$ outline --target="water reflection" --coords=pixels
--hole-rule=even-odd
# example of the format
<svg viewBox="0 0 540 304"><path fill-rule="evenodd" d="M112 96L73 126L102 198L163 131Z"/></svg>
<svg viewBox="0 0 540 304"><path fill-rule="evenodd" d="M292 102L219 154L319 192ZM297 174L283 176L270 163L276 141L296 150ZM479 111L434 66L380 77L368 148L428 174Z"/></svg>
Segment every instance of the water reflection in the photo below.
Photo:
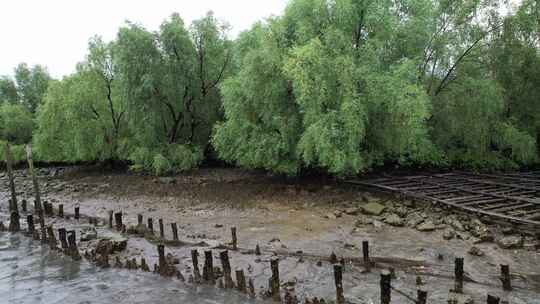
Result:
<svg viewBox="0 0 540 304"><path fill-rule="evenodd" d="M19 234L0 233L0 303L79 303L203 303L219 303L226 304L255 303L242 295L231 292L226 292L215 288L186 286L175 280L163 279L155 275L138 271L131 271L115 269L102 270L87 262L74 262L56 252L49 251L47 247Z"/></svg>

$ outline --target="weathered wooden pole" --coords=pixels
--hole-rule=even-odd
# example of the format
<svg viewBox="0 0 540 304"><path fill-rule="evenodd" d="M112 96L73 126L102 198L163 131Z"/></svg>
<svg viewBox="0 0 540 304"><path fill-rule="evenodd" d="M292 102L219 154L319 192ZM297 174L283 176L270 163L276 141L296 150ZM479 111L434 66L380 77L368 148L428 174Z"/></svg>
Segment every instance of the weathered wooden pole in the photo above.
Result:
<svg viewBox="0 0 540 304"><path fill-rule="evenodd" d="M141 257L141 270L146 271L144 272L149 272L150 270L149 266L148 266L144 257Z"/></svg>
<svg viewBox="0 0 540 304"><path fill-rule="evenodd" d="M81 259L76 242L76 232L73 230L67 232L68 237L68 241L69 255L75 260L79 260Z"/></svg>
<svg viewBox="0 0 540 304"><path fill-rule="evenodd" d="M168 271L168 267L167 262L165 256L165 246L162 244L158 244L157 247L159 258L159 271L160 275L165 276L167 275Z"/></svg>
<svg viewBox="0 0 540 304"><path fill-rule="evenodd" d="M53 250L57 249L57 242L52 225L49 225L47 228L48 238L48 242L50 249L54 249Z"/></svg>
<svg viewBox="0 0 540 304"><path fill-rule="evenodd" d="M363 241L362 243L363 259L365 270L368 272L370 272L371 268L371 263L369 253L369 241Z"/></svg>
<svg viewBox="0 0 540 304"><path fill-rule="evenodd" d="M14 210L13 212L12 210L10 217L10 221L9 228L8 228L10 232L19 232L20 230L20 217L18 212Z"/></svg>
<svg viewBox="0 0 540 304"><path fill-rule="evenodd" d="M233 288L234 284L231 275L231 267L227 250L220 252L220 258L223 270L224 283L224 287L228 289ZM245 287L245 283L244 281L244 285Z"/></svg>
<svg viewBox="0 0 540 304"><path fill-rule="evenodd" d="M163 219L160 218L158 221L159 228L160 232L160 236L163 240L165 236L164 235L164 228Z"/></svg>
<svg viewBox="0 0 540 304"><path fill-rule="evenodd" d="M271 269L272 275L270 279L270 293L272 298L276 301L280 301L280 287L279 266L279 258L277 257L272 257L270 261L271 265Z"/></svg>
<svg viewBox="0 0 540 304"><path fill-rule="evenodd" d="M243 269L239 268L238 267L235 271L237 284L237 290L243 293L246 293L246 284L245 275Z"/></svg>
<svg viewBox="0 0 540 304"><path fill-rule="evenodd" d="M115 221L115 225L117 230L120 231L122 230L122 212L118 212L114 214Z"/></svg>
<svg viewBox="0 0 540 304"><path fill-rule="evenodd" d="M33 184L34 189L35 201L35 208L37 209L41 209L41 203L40 190L39 185L34 166L32 154L32 149L31 144L27 144L29 145L26 145L26 149L27 159L29 167L29 172L31 176Z"/></svg>
<svg viewBox="0 0 540 304"><path fill-rule="evenodd" d="M248 283L248 292L251 297L255 297L255 290L254 283L252 278L249 278ZM243 270L242 273L243 275Z"/></svg>
<svg viewBox="0 0 540 304"><path fill-rule="evenodd" d="M388 270L383 270L380 275L381 276L380 281L380 288L381 294L380 298L381 304L389 304L391 301L391 274Z"/></svg>
<svg viewBox="0 0 540 304"><path fill-rule="evenodd" d="M460 257L456 257L458 258L455 258L455 285L454 292L458 293L462 293L463 291L464 270L464 258Z"/></svg>
<svg viewBox="0 0 540 304"><path fill-rule="evenodd" d="M148 230L149 233L154 234L153 224L153 220L152 218L148 218L147 220Z"/></svg>
<svg viewBox="0 0 540 304"><path fill-rule="evenodd" d="M74 218L77 220L81 219L80 218L80 208L81 207L78 206L74 207L74 214L75 212Z"/></svg>
<svg viewBox="0 0 540 304"><path fill-rule="evenodd" d="M171 227L173 236L173 240L175 241L179 241L177 225L176 223L171 223Z"/></svg>
<svg viewBox="0 0 540 304"><path fill-rule="evenodd" d="M237 231L236 227L231 227L232 243L232 248L233 250L237 250Z"/></svg>
<svg viewBox="0 0 540 304"><path fill-rule="evenodd" d="M67 233L65 228L59 228L58 230L59 240L61 244L61 248L64 250L66 250L69 248L68 243L66 237L67 239Z"/></svg>
<svg viewBox="0 0 540 304"><path fill-rule="evenodd" d="M342 284L343 277L342 270L343 272L342 265L338 264L334 264L334 277L336 289L336 303L339 304L343 304L345 303L345 299L343 293L343 282Z"/></svg>
<svg viewBox="0 0 540 304"><path fill-rule="evenodd" d="M213 284L215 284L215 280L213 264L213 258L212 251L204 251L205 256L205 260L203 268L203 280L208 283Z"/></svg>
<svg viewBox="0 0 540 304"><path fill-rule="evenodd" d="M109 219L109 228L112 229L113 227L113 213L115 213L111 210L108 211Z"/></svg>
<svg viewBox="0 0 540 304"><path fill-rule="evenodd" d="M196 282L200 282L201 280L201 276L198 263L198 252L196 249L192 249L194 250L191 250L191 254L193 267L193 271L194 281Z"/></svg>
<svg viewBox="0 0 540 304"><path fill-rule="evenodd" d="M255 248L255 254L257 255L261 255L261 252L259 244L257 244Z"/></svg>
<svg viewBox="0 0 540 304"><path fill-rule="evenodd" d="M417 292L417 299L416 304L426 304L427 302L427 291L422 290L418 289Z"/></svg>
<svg viewBox="0 0 540 304"><path fill-rule="evenodd" d="M33 216L32 214L28 214L27 217L27 224L28 228L27 231L27 235L32 236L34 235L35 227L34 223Z"/></svg>
<svg viewBox="0 0 540 304"><path fill-rule="evenodd" d="M511 278L510 274L509 265L505 265L501 264L500 267L501 271L501 275L500 279L502 283L503 290L507 291L511 291L512 289L511 282Z"/></svg>
<svg viewBox="0 0 540 304"><path fill-rule="evenodd" d="M136 225L141 226L143 225L143 216L142 214L138 214L137 217L138 224Z"/></svg>
<svg viewBox="0 0 540 304"><path fill-rule="evenodd" d="M487 304L499 304L500 302L500 298L495 296L493 296L489 294L487 296Z"/></svg>
<svg viewBox="0 0 540 304"><path fill-rule="evenodd" d="M8 173L9 184L11 195L10 207L9 211L14 211L18 212L17 203L15 184L12 165L12 162L11 147L8 141L7 140L5 146L4 150L6 165L7 175Z"/></svg>
<svg viewBox="0 0 540 304"><path fill-rule="evenodd" d="M22 211L22 212L26 213L27 211L27 203L26 199L23 199L21 203Z"/></svg>
<svg viewBox="0 0 540 304"><path fill-rule="evenodd" d="M42 210L40 211L39 220L41 235L41 243L44 244L48 242L47 237L46 229L43 212Z"/></svg>
<svg viewBox="0 0 540 304"><path fill-rule="evenodd" d="M58 216L61 218L65 217L64 216L63 204L59 204L58 207Z"/></svg>

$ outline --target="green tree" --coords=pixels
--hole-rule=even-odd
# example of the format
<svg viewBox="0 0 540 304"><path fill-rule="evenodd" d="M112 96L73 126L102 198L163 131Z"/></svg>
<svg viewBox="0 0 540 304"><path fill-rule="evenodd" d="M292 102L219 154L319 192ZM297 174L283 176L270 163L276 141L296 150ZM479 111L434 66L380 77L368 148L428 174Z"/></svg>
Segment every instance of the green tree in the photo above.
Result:
<svg viewBox="0 0 540 304"><path fill-rule="evenodd" d="M41 102L47 90L51 78L46 68L40 65L36 65L31 68L25 63L20 63L15 69L15 78L20 102L32 113L34 113Z"/></svg>
<svg viewBox="0 0 540 304"><path fill-rule="evenodd" d="M1 76L0 79L0 102L5 102L14 103L18 102L19 97L18 96L17 88L15 82L10 77L6 76Z"/></svg>
<svg viewBox="0 0 540 304"><path fill-rule="evenodd" d="M32 138L32 133L34 126L32 115L26 108L18 104L5 103L0 106L0 129L1 139L16 144L25 144L30 142Z"/></svg>

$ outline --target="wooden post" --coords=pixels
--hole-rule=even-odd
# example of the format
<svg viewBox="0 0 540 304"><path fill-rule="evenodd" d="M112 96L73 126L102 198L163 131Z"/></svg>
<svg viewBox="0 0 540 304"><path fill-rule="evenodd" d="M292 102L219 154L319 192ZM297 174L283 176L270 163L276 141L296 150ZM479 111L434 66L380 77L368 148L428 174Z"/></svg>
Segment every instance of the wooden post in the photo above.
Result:
<svg viewBox="0 0 540 304"><path fill-rule="evenodd" d="M111 210L108 211L109 217L109 228L112 229L113 227L113 211Z"/></svg>
<svg viewBox="0 0 540 304"><path fill-rule="evenodd" d="M383 270L381 273L380 286L381 294L380 298L381 304L389 304L391 300L391 274L388 270Z"/></svg>
<svg viewBox="0 0 540 304"><path fill-rule="evenodd" d="M143 258L145 257L141 257L141 270L146 271L144 272L149 272L150 270L149 266L147 264L145 259Z"/></svg>
<svg viewBox="0 0 540 304"><path fill-rule="evenodd" d="M368 272L370 272L371 268L371 263L369 255L369 241L363 241L362 243L363 259L365 270Z"/></svg>
<svg viewBox="0 0 540 304"><path fill-rule="evenodd" d="M27 211L27 203L26 199L23 199L21 203L22 208L22 212L26 213Z"/></svg>
<svg viewBox="0 0 540 304"><path fill-rule="evenodd" d="M246 291L246 284L245 275L243 269L237 268L235 272L236 276L237 286L237 290L243 293L247 292Z"/></svg>
<svg viewBox="0 0 540 304"><path fill-rule="evenodd" d="M154 234L153 226L153 222L152 218L148 218L147 223L148 221L148 229L149 233Z"/></svg>
<svg viewBox="0 0 540 304"><path fill-rule="evenodd" d="M280 301L280 288L279 267L279 258L275 257L272 257L270 263L271 261L271 267L272 275L270 281L270 293L273 299L277 301Z"/></svg>
<svg viewBox="0 0 540 304"><path fill-rule="evenodd" d="M255 248L255 254L257 255L261 255L261 252L259 244L257 244Z"/></svg>
<svg viewBox="0 0 540 304"><path fill-rule="evenodd" d="M157 246L159 258L159 271L160 275L165 276L166 274L167 276L168 268L167 262L165 256L165 251L164 253L165 248L163 244L160 244Z"/></svg>
<svg viewBox="0 0 540 304"><path fill-rule="evenodd" d="M464 258L455 258L455 285L454 292L458 293L462 293L463 291L464 270Z"/></svg>
<svg viewBox="0 0 540 304"><path fill-rule="evenodd" d="M117 230L120 231L122 230L122 212L118 212L114 214L115 220L115 225Z"/></svg>
<svg viewBox="0 0 540 304"><path fill-rule="evenodd" d="M73 230L67 232L68 236L68 240L69 254L74 260L79 260L82 258L81 257L78 250L76 242L76 232Z"/></svg>
<svg viewBox="0 0 540 304"><path fill-rule="evenodd" d="M28 225L27 235L32 236L34 235L35 227L34 223L33 216L32 214L28 214L27 217L27 227Z"/></svg>
<svg viewBox="0 0 540 304"><path fill-rule="evenodd" d="M13 211L11 212L10 221L9 228L8 228L10 232L19 232L20 230L20 217L18 212L17 211Z"/></svg>
<svg viewBox="0 0 540 304"><path fill-rule="evenodd" d="M339 304L343 304L345 303L345 299L343 294L342 273L342 265L338 264L334 264L334 275L336 290L336 303Z"/></svg>
<svg viewBox="0 0 540 304"><path fill-rule="evenodd" d="M138 214L137 218L138 222L138 226L142 226L143 224L143 216L142 214Z"/></svg>
<svg viewBox="0 0 540 304"><path fill-rule="evenodd" d="M232 248L233 250L237 250L237 235L236 231L237 233L236 227L231 227L232 243Z"/></svg>
<svg viewBox="0 0 540 304"><path fill-rule="evenodd" d="M249 294L251 297L255 297L255 290L254 283L252 278L249 278L248 283L248 290Z"/></svg>
<svg viewBox="0 0 540 304"><path fill-rule="evenodd" d="M511 291L512 289L511 282L511 278L510 274L509 265L505 265L501 264L500 267L501 271L501 275L500 279L502 283L503 289L503 290L507 291Z"/></svg>
<svg viewBox="0 0 540 304"><path fill-rule="evenodd" d="M77 220L79 220L80 216L80 208L81 207L78 206L74 207L74 214L75 212L74 218Z"/></svg>
<svg viewBox="0 0 540 304"><path fill-rule="evenodd" d="M9 143L7 140L5 146L4 150L6 165L7 172L9 181L9 185L11 194L11 200L10 207L9 211L14 211L18 212L17 203L15 184L13 173L12 162L11 148Z"/></svg>
<svg viewBox="0 0 540 304"><path fill-rule="evenodd" d="M489 294L487 296L487 304L499 304L500 302L500 298L495 296L493 296Z"/></svg>
<svg viewBox="0 0 540 304"><path fill-rule="evenodd" d="M426 304L427 302L427 291L424 291L419 289L418 291L417 289L417 299L416 304Z"/></svg>
<svg viewBox="0 0 540 304"><path fill-rule="evenodd" d="M59 236L59 240L61 244L61 248L64 250L66 250L69 248L68 243L66 238L67 236L66 229L64 228L59 228L58 231Z"/></svg>
<svg viewBox="0 0 540 304"><path fill-rule="evenodd" d="M47 236L45 224L44 218L43 211L41 210L39 218L40 229L41 233L41 243L43 244L47 243Z"/></svg>
<svg viewBox="0 0 540 304"><path fill-rule="evenodd" d="M213 258L212 251L206 251L204 252L205 256L205 260L203 270L203 280L206 282L213 284L215 283L214 271L213 264Z"/></svg>
<svg viewBox="0 0 540 304"><path fill-rule="evenodd" d="M198 263L198 252L196 249L192 249L194 250L191 250L191 254L193 266L193 270L194 280L196 282L200 282L201 278L201 276Z"/></svg>
<svg viewBox="0 0 540 304"><path fill-rule="evenodd" d="M35 206L37 209L41 209L41 201L39 185L37 177L35 172L32 154L32 148L30 144L28 144L27 146L26 144L26 149L27 159L29 167L29 172L31 176L33 184L35 197Z"/></svg>
<svg viewBox="0 0 540 304"><path fill-rule="evenodd" d="M61 219L62 218L64 217L63 204L59 204L58 207L58 215Z"/></svg>
<svg viewBox="0 0 540 304"><path fill-rule="evenodd" d="M225 251L220 252L220 258L223 270L224 283L224 287L228 289L233 288L234 286L231 275L231 268L228 253L225 249ZM244 281L244 285L245 287L245 283Z"/></svg>
<svg viewBox="0 0 540 304"><path fill-rule="evenodd" d="M54 249L53 250L57 249L57 241L54 232L52 224L51 226L50 224L47 228L48 237L48 241L50 249Z"/></svg>
<svg viewBox="0 0 540 304"><path fill-rule="evenodd" d="M160 218L158 221L160 232L160 236L163 240L164 238L164 230L163 219Z"/></svg>
<svg viewBox="0 0 540 304"><path fill-rule="evenodd" d="M178 235L177 224L175 223L171 223L171 227L173 236L173 240L175 241L179 241Z"/></svg>

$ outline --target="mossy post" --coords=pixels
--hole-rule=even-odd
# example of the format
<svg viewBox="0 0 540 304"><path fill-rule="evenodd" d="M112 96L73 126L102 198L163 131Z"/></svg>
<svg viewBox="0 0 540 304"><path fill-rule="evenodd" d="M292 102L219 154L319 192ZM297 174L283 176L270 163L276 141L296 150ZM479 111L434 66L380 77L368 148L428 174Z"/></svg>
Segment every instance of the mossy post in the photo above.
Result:
<svg viewBox="0 0 540 304"><path fill-rule="evenodd" d="M39 185L34 166L32 153L32 149L31 144L27 144L29 145L26 145L26 152L29 169L29 172L31 176L33 184L34 189L35 201L35 208L37 209L41 209L41 203L40 190Z"/></svg>
<svg viewBox="0 0 540 304"><path fill-rule="evenodd" d="M487 296L487 304L499 304L500 302L500 298L495 296L493 296L489 294Z"/></svg>
<svg viewBox="0 0 540 304"><path fill-rule="evenodd" d="M69 248L67 240L67 233L65 228L59 228L58 230L59 240L61 244L61 248L64 250L66 250Z"/></svg>
<svg viewBox="0 0 540 304"><path fill-rule="evenodd" d="M234 286L231 275L231 267L229 258L228 253L229 252L225 250L225 251L220 252L220 258L223 270L224 283L224 287L228 289L233 288ZM245 283L244 281L244 285L245 287Z"/></svg>
<svg viewBox="0 0 540 304"><path fill-rule="evenodd" d="M175 241L179 241L177 225L176 223L171 223L171 227L173 236L173 240Z"/></svg>
<svg viewBox="0 0 540 304"><path fill-rule="evenodd" d="M213 262L213 257L211 249L210 251L204 251L205 256L205 260L203 268L203 279L206 283L215 284L215 280Z"/></svg>
<svg viewBox="0 0 540 304"><path fill-rule="evenodd" d="M369 241L363 241L362 244L363 257L363 261L365 268L367 272L370 272L371 268L371 263L369 253Z"/></svg>
<svg viewBox="0 0 540 304"><path fill-rule="evenodd" d="M59 204L58 207L58 216L61 218L65 217L64 216L63 204Z"/></svg>
<svg viewBox="0 0 540 304"><path fill-rule="evenodd" d="M35 227L34 223L33 216L32 214L28 214L27 217L27 227L28 225L27 235L32 236L34 235Z"/></svg>
<svg viewBox="0 0 540 304"><path fill-rule="evenodd" d="M464 258L457 257L456 259L455 257L455 285L454 292L459 293L463 293L463 289L464 271Z"/></svg>
<svg viewBox="0 0 540 304"><path fill-rule="evenodd" d="M380 303L383 304L390 304L391 300L391 281L392 277L390 272L386 270L383 270L380 275Z"/></svg>
<svg viewBox="0 0 540 304"><path fill-rule="evenodd" d="M10 232L19 232L20 230L20 217L18 212L17 211L13 211L11 212L10 221L9 228L8 228Z"/></svg>
<svg viewBox="0 0 540 304"><path fill-rule="evenodd" d="M505 265L501 264L500 267L501 271L501 275L500 279L502 283L503 290L506 291L511 291L512 289L511 283L511 279L509 265Z"/></svg>
<svg viewBox="0 0 540 304"><path fill-rule="evenodd" d="M231 227L232 244L232 248L233 250L237 250L237 231L236 227Z"/></svg>
<svg viewBox="0 0 540 304"><path fill-rule="evenodd" d="M243 269L239 268L238 267L235 271L236 276L237 286L238 291L243 292L241 293L246 293L247 290L245 276Z"/></svg>
<svg viewBox="0 0 540 304"><path fill-rule="evenodd" d="M153 220L152 218L148 218L147 223L148 221L148 232L152 234L154 234L153 224Z"/></svg>
<svg viewBox="0 0 540 304"><path fill-rule="evenodd" d="M421 289L417 290L417 299L416 303L419 304L426 304L427 302L427 291L421 290L420 290Z"/></svg>
<svg viewBox="0 0 540 304"><path fill-rule="evenodd" d="M164 228L163 219L160 218L158 221L159 228L160 232L160 236L163 240L165 236L164 235Z"/></svg>
<svg viewBox="0 0 540 304"><path fill-rule="evenodd" d="M343 281L342 283L343 277L343 270L342 265L338 264L334 264L334 277L336 289L336 303L339 304L343 304L345 303L345 299L343 293Z"/></svg>
<svg viewBox="0 0 540 304"><path fill-rule="evenodd" d="M193 267L193 271L194 281L198 283L201 281L201 276L199 268L198 259L198 252L196 249L192 249L194 250L191 250L191 254Z"/></svg>
<svg viewBox="0 0 540 304"><path fill-rule="evenodd" d="M270 293L272 298L276 301L280 301L280 286L279 265L279 258L277 257L272 257L270 263L272 275L270 279Z"/></svg>

